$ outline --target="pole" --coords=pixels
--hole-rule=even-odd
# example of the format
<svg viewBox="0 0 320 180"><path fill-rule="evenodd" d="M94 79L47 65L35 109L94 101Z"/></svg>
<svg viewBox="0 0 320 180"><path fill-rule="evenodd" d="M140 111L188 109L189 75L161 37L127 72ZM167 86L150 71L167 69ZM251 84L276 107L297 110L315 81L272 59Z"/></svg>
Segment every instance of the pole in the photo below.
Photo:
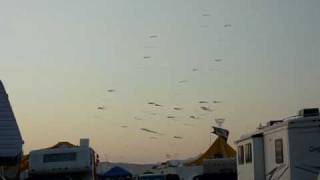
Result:
<svg viewBox="0 0 320 180"><path fill-rule="evenodd" d="M4 176L4 167L2 166L0 166L0 176L1 180L6 180Z"/></svg>
<svg viewBox="0 0 320 180"><path fill-rule="evenodd" d="M210 139L210 143L209 146L211 146L212 140L211 131L209 134Z"/></svg>

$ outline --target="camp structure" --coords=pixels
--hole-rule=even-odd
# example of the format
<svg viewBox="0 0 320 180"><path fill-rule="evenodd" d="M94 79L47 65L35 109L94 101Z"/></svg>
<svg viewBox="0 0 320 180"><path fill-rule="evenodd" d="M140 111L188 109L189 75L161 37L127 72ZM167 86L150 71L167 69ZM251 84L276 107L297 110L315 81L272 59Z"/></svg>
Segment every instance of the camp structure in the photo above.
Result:
<svg viewBox="0 0 320 180"><path fill-rule="evenodd" d="M102 175L101 175L99 179L104 180L123 180L130 179L132 178L132 174L130 172L123 168L118 166L115 166L113 167Z"/></svg>
<svg viewBox="0 0 320 180"><path fill-rule="evenodd" d="M60 142L52 147L36 150L31 151L29 155L25 155L20 165L20 170L24 172L22 174L23 178L21 179L34 180L41 180L45 179L47 180L65 178L69 179L96 180L96 166L98 162L98 155L94 151L89 145L89 139L80 139L80 145L74 145L70 143L66 142Z"/></svg>
<svg viewBox="0 0 320 180"><path fill-rule="evenodd" d="M56 144L50 147L44 148L41 150L46 150L60 148L70 148L77 147L77 146L68 142L64 141L65 142L59 142ZM29 154L23 156L21 161L20 164L20 170L21 172L25 171L29 169Z"/></svg>
<svg viewBox="0 0 320 180"><path fill-rule="evenodd" d="M217 138L207 151L195 159L186 163L185 162L185 166L194 167L203 167L203 174L194 177L194 179L201 180L212 179L237 180L236 156L236 152L231 146L227 144L227 141L229 133L228 130L217 127L213 127L214 129L213 133L217 135Z"/></svg>
<svg viewBox="0 0 320 180"><path fill-rule="evenodd" d="M13 112L11 105L8 98L8 95L1 80L0 81L0 169L0 178L5 177L8 179L15 179L18 175L18 166L23 153L22 152L23 140Z"/></svg>
<svg viewBox="0 0 320 180"><path fill-rule="evenodd" d="M218 137L215 141L209 148L207 151L195 159L185 164L187 166L202 166L206 159L207 160L212 159L231 158L235 158L236 156L236 152L231 146L227 144L226 140L222 137Z"/></svg>

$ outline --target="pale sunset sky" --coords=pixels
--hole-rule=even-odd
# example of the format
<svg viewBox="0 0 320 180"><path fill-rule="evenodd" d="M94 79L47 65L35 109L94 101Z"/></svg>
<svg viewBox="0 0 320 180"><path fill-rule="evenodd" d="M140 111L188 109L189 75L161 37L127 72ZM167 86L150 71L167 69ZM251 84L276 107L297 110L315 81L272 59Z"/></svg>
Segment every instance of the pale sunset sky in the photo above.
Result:
<svg viewBox="0 0 320 180"><path fill-rule="evenodd" d="M165 161L170 156L174 159L181 159L193 157L205 151L209 147L211 126L215 125L214 118L226 118L223 127L230 130L229 144L234 146L234 142L242 134L251 132L261 123L294 115L303 107L320 107L320 10L320 0L122 0L50 0L8 1L0 0L0 79L4 82L25 142L24 148L25 154L31 150L50 146L60 141L68 141L77 145L80 138L90 138L91 144L103 160L144 163ZM164 106L158 107L147 104L154 101ZM141 128L157 131L159 134L142 131ZM203 111L201 106L209 107L213 112ZM214 100L223 101L219 104L213 104ZM199 101L208 101L208 104L200 104ZM107 92L112 88L116 92ZM182 110L173 110L179 106ZM103 110L96 109L104 106Z"/></svg>

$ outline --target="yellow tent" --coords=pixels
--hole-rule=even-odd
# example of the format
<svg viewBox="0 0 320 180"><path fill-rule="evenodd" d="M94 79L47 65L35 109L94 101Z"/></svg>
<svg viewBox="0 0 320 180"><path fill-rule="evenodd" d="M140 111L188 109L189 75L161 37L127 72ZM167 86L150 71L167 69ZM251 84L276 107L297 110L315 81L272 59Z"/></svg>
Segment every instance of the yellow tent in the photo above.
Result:
<svg viewBox="0 0 320 180"><path fill-rule="evenodd" d="M196 159L190 162L186 163L187 166L197 166L202 165L204 160L208 159L221 158L232 158L236 157L236 151L229 145L227 143L225 139L221 137L218 137L208 150L206 152Z"/></svg>

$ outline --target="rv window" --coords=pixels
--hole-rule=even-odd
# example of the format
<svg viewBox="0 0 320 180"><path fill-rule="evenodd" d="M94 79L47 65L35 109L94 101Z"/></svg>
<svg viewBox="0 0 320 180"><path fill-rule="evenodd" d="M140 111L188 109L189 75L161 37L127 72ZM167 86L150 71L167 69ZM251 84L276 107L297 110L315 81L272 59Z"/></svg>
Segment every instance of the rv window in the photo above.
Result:
<svg viewBox="0 0 320 180"><path fill-rule="evenodd" d="M76 153L72 152L73 153L68 153L46 154L43 156L43 162L46 163L54 162L71 161L75 161L76 159Z"/></svg>
<svg viewBox="0 0 320 180"><path fill-rule="evenodd" d="M244 164L244 149L242 145L238 147L238 164L241 164L239 165Z"/></svg>
<svg viewBox="0 0 320 180"><path fill-rule="evenodd" d="M279 164L283 163L284 159L283 161L283 140L281 139L276 139L275 142L275 159L277 164Z"/></svg>
<svg viewBox="0 0 320 180"><path fill-rule="evenodd" d="M252 161L252 145L253 144L249 143L245 145L245 155L246 163L251 163Z"/></svg>

